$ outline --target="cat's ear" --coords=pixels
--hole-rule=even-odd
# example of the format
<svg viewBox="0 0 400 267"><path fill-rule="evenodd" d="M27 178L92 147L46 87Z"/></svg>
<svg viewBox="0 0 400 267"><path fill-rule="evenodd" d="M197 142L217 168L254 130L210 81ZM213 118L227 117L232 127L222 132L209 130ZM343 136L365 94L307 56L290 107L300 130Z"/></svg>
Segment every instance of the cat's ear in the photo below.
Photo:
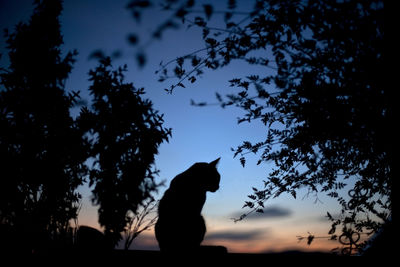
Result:
<svg viewBox="0 0 400 267"><path fill-rule="evenodd" d="M215 169L220 159L220 157L215 160L209 163L209 165L215 167Z"/></svg>

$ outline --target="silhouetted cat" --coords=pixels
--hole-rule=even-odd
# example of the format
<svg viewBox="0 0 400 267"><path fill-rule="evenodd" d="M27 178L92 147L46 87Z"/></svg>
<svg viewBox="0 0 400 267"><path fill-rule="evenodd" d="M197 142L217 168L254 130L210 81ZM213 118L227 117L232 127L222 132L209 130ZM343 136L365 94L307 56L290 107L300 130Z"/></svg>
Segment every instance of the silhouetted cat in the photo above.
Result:
<svg viewBox="0 0 400 267"><path fill-rule="evenodd" d="M214 192L219 189L220 175L216 168L219 158L209 163L196 163L187 170L177 176L171 181L169 189L167 189L159 203L158 212L159 217L155 227L155 233L161 251L173 251L171 252L186 251L195 252L200 248L200 244L203 240L206 230L205 222L201 214L202 209L206 199L206 191Z"/></svg>

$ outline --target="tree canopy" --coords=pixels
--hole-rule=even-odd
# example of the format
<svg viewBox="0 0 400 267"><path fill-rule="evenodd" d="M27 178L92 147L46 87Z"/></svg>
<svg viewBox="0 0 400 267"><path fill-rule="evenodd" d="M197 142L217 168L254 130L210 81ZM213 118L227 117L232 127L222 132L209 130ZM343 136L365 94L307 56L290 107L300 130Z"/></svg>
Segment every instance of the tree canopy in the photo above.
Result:
<svg viewBox="0 0 400 267"><path fill-rule="evenodd" d="M90 141L91 145L90 155L94 160L94 164L90 172L90 185L94 184L93 195L93 202L99 205L99 223L105 227L105 232L114 243L118 241L122 232L135 214L138 207L145 200L151 198L158 185L154 180L154 176L158 171L153 168L154 157L158 152L158 147L162 142L167 141L171 134L171 130L163 127L163 116L153 109L151 100L141 99L145 88L135 88L132 83L124 82L125 66L113 71L110 58L104 58L100 60L100 65L88 73L93 84L88 88L93 97L92 109L83 108L79 119L79 125L87 129L92 137Z"/></svg>
<svg viewBox="0 0 400 267"><path fill-rule="evenodd" d="M92 84L89 89L93 99L91 107L83 106L78 117L73 117L70 110L78 104L80 93L68 90L65 85L74 63L76 51L63 53L59 19L62 9L61 1L45 0L34 2L35 7L29 23L19 23L12 34L6 32L9 66L0 70L0 159L1 165L0 198L0 224L3 244L9 249L23 249L25 253L56 248L55 244L71 245L71 220L77 219L81 201L78 187L88 181L93 187L93 202L99 205L99 222L105 229L106 235L113 246L120 238L120 233L126 230L139 205L149 198L158 185L153 179L157 171L154 167L154 155L158 153L158 146L169 138L171 131L163 126L163 118L153 107L151 101L143 98L144 88L137 89L130 83L124 82L125 67L112 70L110 58L102 58L98 67L88 73Z"/></svg>
<svg viewBox="0 0 400 267"><path fill-rule="evenodd" d="M259 154L258 164L273 162L275 167L265 179L263 188L254 188L244 206L250 208L250 212L257 211L262 212L265 202L284 193L289 193L295 198L299 189L306 189L311 193L323 193L338 200L341 206L341 215L335 218L328 212L327 216L332 222L332 229L328 232L336 239L336 227L342 224L342 234L349 236L354 232L374 232L391 217L392 205L392 144L389 136L391 111L389 91L384 85L383 41L384 37L384 1L373 0L361 1L313 1L255 1L253 8L245 12L236 9L237 1L229 0L223 11L215 4L196 5L196 1L161 1L161 6L172 15L151 34L153 39L159 39L166 29L182 26L201 28L205 47L162 64L158 73L161 81L172 81L165 90L169 93L193 83L204 73L222 68L238 60L259 67L265 75L256 74L243 77L233 77L227 83L238 91L225 95L217 94L217 99L221 107L235 106L245 110L245 115L237 121L243 123L261 120L265 127L267 138L256 143L245 141L234 150L234 156L238 156L244 168L247 153ZM154 1L133 1L127 6L138 20L144 10L155 5ZM134 44L141 50L139 37L131 33L135 38ZM208 103L191 103L203 107Z"/></svg>
<svg viewBox="0 0 400 267"><path fill-rule="evenodd" d="M75 52L69 52L63 57L60 48L63 42L60 30L59 16L62 9L60 2L56 1L36 2L35 10L28 24L22 23L18 24L14 33L10 34L6 33L10 63L8 69L1 69L0 78L1 87L0 92L0 134L1 190L0 194L1 202L0 223L15 227L30 249L37 249L41 242L47 242L43 239L55 238L66 233L71 219L76 219L78 214L80 195L76 190L83 182L87 167L83 164L87 157L87 147L82 138L82 132L77 126L69 111L77 99L77 95L73 93L68 94L65 89L65 82L72 68Z"/></svg>

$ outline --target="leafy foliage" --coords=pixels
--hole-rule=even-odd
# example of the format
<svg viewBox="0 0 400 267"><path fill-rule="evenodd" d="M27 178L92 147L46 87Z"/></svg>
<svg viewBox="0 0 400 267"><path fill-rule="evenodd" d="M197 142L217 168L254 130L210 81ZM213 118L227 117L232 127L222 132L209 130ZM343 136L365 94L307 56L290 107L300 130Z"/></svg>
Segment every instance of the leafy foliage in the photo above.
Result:
<svg viewBox="0 0 400 267"><path fill-rule="evenodd" d="M215 70L231 64L235 59L264 69L264 75L251 75L247 77L234 77L229 82L230 86L237 88L238 92L221 97L218 93L217 98L221 107L236 106L244 110L245 114L237 123L261 120L266 128L267 138L255 144L246 141L235 149L235 156L240 156L240 163L245 166L245 154L254 153L260 156L258 164L265 162L273 162L275 167L264 182L265 186L252 195L244 206L256 211L269 199L288 192L296 199L296 192L302 187L315 194L322 192L338 200L342 208L340 218L331 217L332 227L330 234L334 235L337 225L343 225L342 231L375 231L391 216L392 194L392 144L387 135L390 131L390 115L389 92L384 86L383 41L384 34L383 21L383 1L376 0L362 1L256 1L251 12L240 12L235 9L235 1L228 1L228 9L224 13L224 26L212 27L210 17L217 9L206 7L201 17L193 7L196 1L173 1L180 12L171 18L176 24L179 20L189 27L198 27L202 29L205 48L163 64L158 72L161 82L173 77L179 80L165 90L171 94L178 87L185 87L186 80L193 84L206 70Z"/></svg>
<svg viewBox="0 0 400 267"><path fill-rule="evenodd" d="M90 171L90 185L94 184L93 201L99 205L99 223L105 227L105 233L114 243L120 239L120 235L130 220L128 212L135 213L142 201L151 197L151 193L158 187L154 180L154 176L158 171L153 168L154 157L158 152L158 146L164 141L168 141L171 131L163 127L163 116L153 109L151 101L141 98L144 93L144 88L135 88L132 83L124 83L125 66L113 71L110 58L100 59L100 65L89 73L92 84L89 89L93 97L92 109L83 108L79 119L81 127L86 129L90 135L91 147L91 157L95 159L93 167Z"/></svg>
<svg viewBox="0 0 400 267"><path fill-rule="evenodd" d="M79 92L66 92L65 83L72 68L76 52L68 52L65 57L61 56L62 37L58 18L62 9L61 1L45 0L35 2L35 10L28 24L19 23L14 33L6 34L10 63L8 69L0 69L0 159L2 167L0 193L0 234L8 234L2 244L15 243L11 250L20 249L29 254L33 251L54 249L55 245L68 242L72 243L70 222L77 219L81 197L77 190L88 178L93 190L93 201L99 205L99 223L105 227L106 238L115 244L143 201L150 198L158 185L153 179L157 171L153 166L155 156L161 143L168 140L172 130L163 127L163 118L152 106L151 101L142 98L144 88L137 89L130 83L124 82L125 67L112 70L111 61L101 50L95 51L90 57L100 59L100 65L89 73L92 84L89 89L93 97L92 108L83 107L77 119L71 116L70 109L79 105Z"/></svg>
<svg viewBox="0 0 400 267"><path fill-rule="evenodd" d="M83 134L70 114L69 109L74 106L79 97L79 92L65 93L65 82L71 70L76 52L69 52L62 58L60 48L63 43L58 17L62 9L60 1L36 1L34 12L28 24L19 23L12 34L6 33L10 63L8 69L1 69L0 78L0 160L1 164L0 209L0 223L17 229L23 240L18 241L36 250L42 242L59 239L66 235L70 225L70 220L77 218L81 196L76 190L83 182L83 177L86 172L87 145L82 138Z"/></svg>

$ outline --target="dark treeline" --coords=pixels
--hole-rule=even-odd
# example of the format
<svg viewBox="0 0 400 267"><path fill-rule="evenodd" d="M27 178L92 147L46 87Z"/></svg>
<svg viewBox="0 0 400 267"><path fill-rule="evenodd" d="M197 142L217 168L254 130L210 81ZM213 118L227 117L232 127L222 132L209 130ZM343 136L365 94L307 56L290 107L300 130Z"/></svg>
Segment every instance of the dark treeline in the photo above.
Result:
<svg viewBox="0 0 400 267"><path fill-rule="evenodd" d="M81 102L79 92L71 92L65 85L74 63L77 51L62 52L63 39L60 30L59 17L62 11L62 1L45 0L34 1L35 9L28 23L18 23L13 32L6 32L9 66L0 70L0 162L1 166L0 195L0 224L2 249L7 251L16 249L28 253L37 252L69 246L74 242L74 222L77 218L80 206L81 196L76 188L86 182L93 186L93 202L99 206L99 222L104 229L105 236L111 246L116 244L130 219L144 200L149 199L158 186L154 179L157 172L153 165L158 146L169 138L171 131L163 126L163 118L152 106L151 100L143 99L144 89L135 88L132 83L124 82L125 67L113 69L110 58L102 58L98 66L89 72L91 100L91 106L81 108L80 114L75 118L71 116L70 110ZM90 158L94 165L87 165Z"/></svg>

